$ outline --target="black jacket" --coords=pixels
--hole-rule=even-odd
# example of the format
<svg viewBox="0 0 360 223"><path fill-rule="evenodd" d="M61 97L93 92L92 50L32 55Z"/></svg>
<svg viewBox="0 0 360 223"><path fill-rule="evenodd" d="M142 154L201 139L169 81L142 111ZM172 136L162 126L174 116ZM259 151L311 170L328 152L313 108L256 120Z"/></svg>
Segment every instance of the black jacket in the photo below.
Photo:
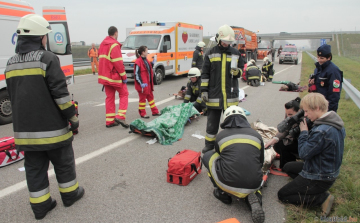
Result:
<svg viewBox="0 0 360 223"><path fill-rule="evenodd" d="M201 77L199 77L197 81L193 83L191 80L187 83L187 90L185 94L184 101L184 103L192 102L195 101L199 103L200 104L202 103L201 92L200 94Z"/></svg>
<svg viewBox="0 0 360 223"><path fill-rule="evenodd" d="M207 107L213 109L225 109L232 105L238 105L239 87L238 78L241 77L244 64L243 60L240 56L239 51L232 47L224 48L218 45L209 50L209 52L205 57L205 62L202 71L202 75L201 92L208 92L209 102L206 102ZM232 56L236 56L238 60L237 67L239 68L239 72L235 77L230 73L231 67L231 62Z"/></svg>
<svg viewBox="0 0 360 223"><path fill-rule="evenodd" d="M192 67L196 67L200 70L202 69L204 61L203 52L202 52L200 47L198 46L196 46L195 51L193 53Z"/></svg>
<svg viewBox="0 0 360 223"><path fill-rule="evenodd" d="M261 72L259 68L257 66L253 65L252 66L248 66L246 70L246 77L247 81L254 80L252 79L256 79L260 80L261 76Z"/></svg>
<svg viewBox="0 0 360 223"><path fill-rule="evenodd" d="M31 37L20 37L16 48L17 54L12 57L8 60L5 72L7 86L11 102L13 115L13 125L16 148L21 151L39 151L55 149L65 146L71 143L73 139L73 135L69 128L69 124L68 119L75 115L75 108L71 101L66 82L65 75L61 69L58 57L54 54L45 50L41 45L41 39L38 40Z"/></svg>

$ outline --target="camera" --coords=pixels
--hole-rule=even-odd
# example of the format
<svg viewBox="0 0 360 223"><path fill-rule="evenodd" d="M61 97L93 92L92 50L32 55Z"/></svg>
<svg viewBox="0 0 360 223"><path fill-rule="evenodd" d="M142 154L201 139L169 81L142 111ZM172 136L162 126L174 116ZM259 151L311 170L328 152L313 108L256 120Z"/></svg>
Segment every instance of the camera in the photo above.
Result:
<svg viewBox="0 0 360 223"><path fill-rule="evenodd" d="M278 124L277 128L280 133L285 133L283 132L289 131L289 135L290 135L293 137L297 137L300 133L300 127L298 126L300 123L304 118L304 111L301 109L294 115L290 117L288 117ZM313 123L308 119L306 117L306 122L309 129L311 129ZM293 127L294 124L299 124L295 127Z"/></svg>

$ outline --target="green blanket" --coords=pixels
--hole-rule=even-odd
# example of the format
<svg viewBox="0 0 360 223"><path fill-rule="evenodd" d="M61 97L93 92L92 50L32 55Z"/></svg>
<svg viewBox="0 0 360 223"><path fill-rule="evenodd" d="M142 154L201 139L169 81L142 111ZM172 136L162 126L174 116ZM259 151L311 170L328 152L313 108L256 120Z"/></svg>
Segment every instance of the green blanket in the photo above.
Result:
<svg viewBox="0 0 360 223"><path fill-rule="evenodd" d="M161 110L161 116L147 123L146 123L141 119L137 119L130 123L130 128L133 133L135 129L146 132L153 132L157 137L160 144L165 145L170 145L174 142L178 141L183 136L184 130L184 126L191 116L198 115L200 114L194 107L191 103L183 103L178 105L172 106L168 106Z"/></svg>
<svg viewBox="0 0 360 223"><path fill-rule="evenodd" d="M289 81L272 81L272 83L277 84L287 84L291 82Z"/></svg>

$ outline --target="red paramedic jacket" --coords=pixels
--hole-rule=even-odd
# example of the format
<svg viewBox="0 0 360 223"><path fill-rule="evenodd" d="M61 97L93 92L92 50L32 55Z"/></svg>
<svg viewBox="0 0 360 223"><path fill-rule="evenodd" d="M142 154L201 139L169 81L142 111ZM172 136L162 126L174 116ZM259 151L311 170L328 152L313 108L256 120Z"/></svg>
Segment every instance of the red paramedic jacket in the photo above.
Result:
<svg viewBox="0 0 360 223"><path fill-rule="evenodd" d="M154 85L153 76L154 78L152 66L149 60L146 59L149 65L151 74L150 75L150 80L149 78L149 74L145 64L144 60L141 56L135 61L134 72L135 76L135 80L134 85L135 83L135 88L138 92L142 92L144 94L150 94L151 91L154 91ZM142 83L147 83L148 86L146 87L142 90L141 85L142 84L138 82L138 78L139 78ZM138 65L139 69L140 77L138 77L137 76L136 72L136 68Z"/></svg>
<svg viewBox="0 0 360 223"><path fill-rule="evenodd" d="M116 87L121 87L123 83L122 81L127 79L127 78L121 52L121 44L116 40L112 37L108 36L101 43L98 51L99 53L99 62L98 83L105 85L110 85Z"/></svg>

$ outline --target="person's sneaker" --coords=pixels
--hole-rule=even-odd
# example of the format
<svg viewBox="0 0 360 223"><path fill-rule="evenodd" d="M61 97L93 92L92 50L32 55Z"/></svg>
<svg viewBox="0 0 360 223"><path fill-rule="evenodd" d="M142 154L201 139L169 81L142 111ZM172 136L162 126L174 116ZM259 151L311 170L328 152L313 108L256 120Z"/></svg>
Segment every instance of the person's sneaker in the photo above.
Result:
<svg viewBox="0 0 360 223"><path fill-rule="evenodd" d="M212 146L207 145L202 149L202 153L204 154L209 151L213 150L215 148Z"/></svg>
<svg viewBox="0 0 360 223"><path fill-rule="evenodd" d="M146 116L141 116L141 118L148 119L151 117L144 115Z"/></svg>
<svg viewBox="0 0 360 223"><path fill-rule="evenodd" d="M232 197L227 194L219 189L217 188L215 188L213 192L213 194L217 199L221 201L225 204L231 204L232 202Z"/></svg>
<svg viewBox="0 0 360 223"><path fill-rule="evenodd" d="M115 127L113 126L117 126L120 125L116 122L113 123L105 126L108 128Z"/></svg>
<svg viewBox="0 0 360 223"><path fill-rule="evenodd" d="M327 198L323 203L321 206L322 210L322 214L326 216L328 216L331 210L334 200L334 196L329 193L327 194L329 194Z"/></svg>
<svg viewBox="0 0 360 223"><path fill-rule="evenodd" d="M55 199L51 198L52 199L51 204L48 210L47 209L44 213L38 214L35 213L35 219L40 220L44 218L47 214L49 212L56 207L57 203Z"/></svg>
<svg viewBox="0 0 360 223"><path fill-rule="evenodd" d="M73 205L74 203L82 198L85 192L84 188L80 186L79 187L77 193L77 194L73 200L69 201L63 201L63 203L65 207L69 207Z"/></svg>
<svg viewBox="0 0 360 223"><path fill-rule="evenodd" d="M256 193L251 193L247 196L247 200L249 204L249 206L251 210L252 219L254 223L263 223L265 220L265 214L260 203L259 198L254 194Z"/></svg>
<svg viewBox="0 0 360 223"><path fill-rule="evenodd" d="M162 114L158 113L156 114L152 114L152 116L160 116Z"/></svg>
<svg viewBox="0 0 360 223"><path fill-rule="evenodd" d="M122 125L122 127L127 128L129 128L129 126L126 122L125 120L115 118L115 122L118 124Z"/></svg>

